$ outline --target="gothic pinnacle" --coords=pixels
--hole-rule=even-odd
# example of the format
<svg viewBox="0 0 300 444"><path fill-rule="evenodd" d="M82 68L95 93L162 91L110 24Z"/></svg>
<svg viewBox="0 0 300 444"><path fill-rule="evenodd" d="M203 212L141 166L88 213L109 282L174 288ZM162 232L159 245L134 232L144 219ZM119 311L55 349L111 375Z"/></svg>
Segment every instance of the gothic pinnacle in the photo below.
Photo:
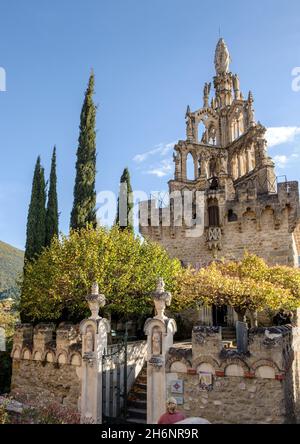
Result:
<svg viewBox="0 0 300 444"><path fill-rule="evenodd" d="M227 46L223 38L220 38L217 45L215 55L215 67L217 75L221 75L229 72L230 56Z"/></svg>

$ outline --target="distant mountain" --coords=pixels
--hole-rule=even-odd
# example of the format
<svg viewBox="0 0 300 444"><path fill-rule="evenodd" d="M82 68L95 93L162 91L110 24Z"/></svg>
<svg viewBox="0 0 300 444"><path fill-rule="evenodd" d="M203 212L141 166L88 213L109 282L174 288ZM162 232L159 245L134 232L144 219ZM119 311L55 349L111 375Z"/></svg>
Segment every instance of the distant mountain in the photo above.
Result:
<svg viewBox="0 0 300 444"><path fill-rule="evenodd" d="M18 298L19 294L19 290L16 282L19 278L22 272L23 268L24 256L24 252L13 247L5 243L0 241L0 299L8 298L9 297L14 298Z"/></svg>

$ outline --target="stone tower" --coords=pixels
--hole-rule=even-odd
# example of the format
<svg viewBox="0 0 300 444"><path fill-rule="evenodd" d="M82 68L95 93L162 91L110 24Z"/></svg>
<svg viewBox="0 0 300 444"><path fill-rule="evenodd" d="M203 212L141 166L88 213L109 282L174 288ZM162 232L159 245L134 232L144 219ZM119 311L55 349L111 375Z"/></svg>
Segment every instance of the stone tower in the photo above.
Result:
<svg viewBox="0 0 300 444"><path fill-rule="evenodd" d="M202 108L194 112L187 108L186 117L186 140L178 142L174 149L175 176L169 183L169 192L181 197L183 205L174 204L175 199L171 199L168 208L158 208L156 203L152 200L140 203L140 230L143 235L157 241L167 249L171 256L179 258L184 265L191 264L197 267L205 266L215 258L240 259L246 249L266 259L269 264L279 264L298 266L298 257L300 253L299 219L299 197L298 182L288 182L278 183L274 169L274 163L267 153L266 128L255 120L253 104L254 100L250 91L245 99L240 88L239 76L230 72L230 55L224 40L220 39L217 45L215 56L215 64L216 74L213 80L214 95L211 99L211 83L206 83L204 87ZM191 205L191 225L184 215L186 193L192 194ZM194 175L193 179L187 177L187 160L190 155L194 166ZM204 130L199 133L200 125ZM202 207L202 213L196 211Z"/></svg>

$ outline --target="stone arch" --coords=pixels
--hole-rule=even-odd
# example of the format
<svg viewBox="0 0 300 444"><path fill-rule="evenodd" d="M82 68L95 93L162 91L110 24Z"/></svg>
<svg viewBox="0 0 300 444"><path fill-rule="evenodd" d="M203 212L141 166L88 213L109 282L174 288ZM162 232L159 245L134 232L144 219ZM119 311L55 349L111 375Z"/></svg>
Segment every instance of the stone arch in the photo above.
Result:
<svg viewBox="0 0 300 444"><path fill-rule="evenodd" d="M261 365L263 366L258 367L255 372L255 376L258 378L265 379L275 379L276 377L276 373L273 367L269 366L265 366Z"/></svg>
<svg viewBox="0 0 300 444"><path fill-rule="evenodd" d="M242 366L237 364L229 364L225 369L225 376L230 377L243 377L246 375Z"/></svg>
<svg viewBox="0 0 300 444"><path fill-rule="evenodd" d="M275 374L280 374L281 372L279 368L275 362L271 360L261 359L255 362L250 366L254 373L260 367L272 367L275 372Z"/></svg>
<svg viewBox="0 0 300 444"><path fill-rule="evenodd" d="M42 361L43 359L43 352L41 350L37 349L38 350L34 350L32 354L32 357L34 361Z"/></svg>
<svg viewBox="0 0 300 444"><path fill-rule="evenodd" d="M171 372L172 371L171 369L173 364L180 363L186 367L186 369L191 368L192 368L192 365L190 361L183 357L173 356L171 356L167 359L166 364L166 370L167 372Z"/></svg>
<svg viewBox="0 0 300 444"><path fill-rule="evenodd" d="M172 373L187 373L187 368L186 364L181 361L175 361L171 364L170 371Z"/></svg>
<svg viewBox="0 0 300 444"><path fill-rule="evenodd" d="M266 228L269 230L270 228L274 228L274 209L270 206L266 206L262 211L261 218L261 222L262 228Z"/></svg>
<svg viewBox="0 0 300 444"><path fill-rule="evenodd" d="M244 122L242 109L240 107L236 107L232 112L231 116L229 118L230 138L231 142L232 142L240 137L244 132Z"/></svg>
<svg viewBox="0 0 300 444"><path fill-rule="evenodd" d="M229 223L236 222L238 221L238 217L236 213L235 214L233 209L230 209L228 210L227 219Z"/></svg>
<svg viewBox="0 0 300 444"><path fill-rule="evenodd" d="M15 346L12 352L12 358L15 359L20 359L21 357L21 347L19 346Z"/></svg>
<svg viewBox="0 0 300 444"><path fill-rule="evenodd" d="M77 352L76 352L72 354L71 355L69 361L70 364L76 366L81 366L82 362L81 354Z"/></svg>
<svg viewBox="0 0 300 444"><path fill-rule="evenodd" d="M198 368L199 367L203 364L209 365L215 369L215 371L220 369L220 363L209 355L204 355L200 357L195 359L193 363L194 368Z"/></svg>
<svg viewBox="0 0 300 444"><path fill-rule="evenodd" d="M209 126L208 131L208 144L211 145L216 146L217 144L217 126L213 123L212 122Z"/></svg>
<svg viewBox="0 0 300 444"><path fill-rule="evenodd" d="M287 204L281 211L280 213L281 225L285 227L288 227L289 222L289 218L292 210L290 204Z"/></svg>
<svg viewBox="0 0 300 444"><path fill-rule="evenodd" d="M221 368L225 373L226 376L226 370L231 366L236 366L233 368L228 370L230 371L232 370L233 372L238 369L235 367L239 367L242 368L243 372L243 375L251 370L250 369L250 368L242 359L238 358L232 358L234 359L229 359L224 362L221 364Z"/></svg>
<svg viewBox="0 0 300 444"><path fill-rule="evenodd" d="M26 347L22 349L21 355L21 359L26 360L31 360L31 358L32 354L30 349Z"/></svg>
<svg viewBox="0 0 300 444"><path fill-rule="evenodd" d="M62 350L57 352L57 362L60 364L67 364L68 362L68 355L66 351Z"/></svg>
<svg viewBox="0 0 300 444"><path fill-rule="evenodd" d="M56 361L56 357L54 352L51 350L46 350L44 360L48 362L53 363Z"/></svg>
<svg viewBox="0 0 300 444"><path fill-rule="evenodd" d="M202 373L200 372L206 373L210 373L214 375L216 371L212 364L203 362L203 363L198 366L197 369L197 373Z"/></svg>
<svg viewBox="0 0 300 444"><path fill-rule="evenodd" d="M247 208L245 212L244 212L242 216L243 220L243 224L246 228L244 229L252 230L256 230L256 222L257 224L256 214L251 208Z"/></svg>
<svg viewBox="0 0 300 444"><path fill-rule="evenodd" d="M205 143L204 141L206 130L206 126L203 119L199 119L201 120L197 123L197 128L198 138L201 143Z"/></svg>
<svg viewBox="0 0 300 444"><path fill-rule="evenodd" d="M188 181L192 181L196 180L197 176L196 174L195 174L198 169L197 160L195 159L195 155L191 152L189 151L186 156L186 178Z"/></svg>

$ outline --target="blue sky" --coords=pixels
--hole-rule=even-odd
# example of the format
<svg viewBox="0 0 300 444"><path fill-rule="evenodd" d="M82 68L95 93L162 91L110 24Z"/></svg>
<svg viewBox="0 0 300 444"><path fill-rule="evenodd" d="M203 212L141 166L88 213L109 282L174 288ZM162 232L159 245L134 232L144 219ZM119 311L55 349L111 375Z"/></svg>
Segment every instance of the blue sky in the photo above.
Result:
<svg viewBox="0 0 300 444"><path fill-rule="evenodd" d="M203 86L214 74L213 57L221 26L221 33L228 45L232 59L231 70L239 74L244 95L251 89L255 99L256 118L269 128L270 154L277 162L278 175L286 174L290 180L300 180L300 93L292 90L292 69L300 66L300 0L255 0L244 2L235 0L207 2L196 0L105 0L26 0L0 0L0 66L6 70L7 92L0 92L0 239L20 248L24 248L27 212L34 164L39 153L48 177L53 144L57 145L58 167L58 185L61 231L67 232L72 204L79 119L83 97L91 67L95 70L96 82L95 102L99 105L97 120L97 190L117 190L120 176L124 167L129 166L134 189L146 191L165 190L172 173L172 143L185 137L185 112L188 103L193 111L201 107Z"/></svg>

